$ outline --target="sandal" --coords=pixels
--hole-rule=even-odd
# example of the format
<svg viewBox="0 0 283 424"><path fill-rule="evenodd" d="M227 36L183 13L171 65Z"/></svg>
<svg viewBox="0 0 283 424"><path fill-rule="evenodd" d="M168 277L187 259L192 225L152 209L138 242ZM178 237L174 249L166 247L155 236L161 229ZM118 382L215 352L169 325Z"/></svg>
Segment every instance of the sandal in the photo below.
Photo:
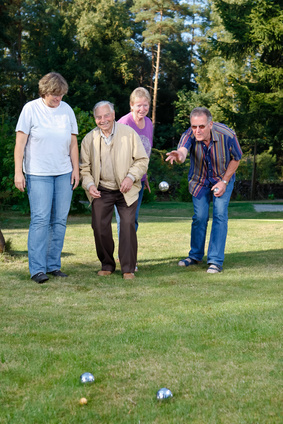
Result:
<svg viewBox="0 0 283 424"><path fill-rule="evenodd" d="M210 263L208 270L207 268L207 273L209 273L213 274L218 273L222 271L222 269L219 265L211 264Z"/></svg>
<svg viewBox="0 0 283 424"><path fill-rule="evenodd" d="M202 261L198 261L190 258L190 257L186 257L188 258L179 261L178 266L188 267L188 266L192 265L196 265L200 263Z"/></svg>

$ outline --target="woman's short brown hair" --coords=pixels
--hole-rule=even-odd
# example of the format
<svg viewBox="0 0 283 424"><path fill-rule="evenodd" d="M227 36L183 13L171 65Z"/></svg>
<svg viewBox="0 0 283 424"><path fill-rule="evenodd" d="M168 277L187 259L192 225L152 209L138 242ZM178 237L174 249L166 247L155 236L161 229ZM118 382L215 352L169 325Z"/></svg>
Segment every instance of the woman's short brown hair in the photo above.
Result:
<svg viewBox="0 0 283 424"><path fill-rule="evenodd" d="M131 93L130 98L130 107L135 102L136 98L146 98L148 101L150 105L151 102L151 98L150 94L148 90L142 87L138 87Z"/></svg>
<svg viewBox="0 0 283 424"><path fill-rule="evenodd" d="M57 96L63 95L67 94L68 90L68 85L66 81L62 76L61 74L53 72L51 72L42 77L39 82L39 95L44 98L45 96L49 94Z"/></svg>

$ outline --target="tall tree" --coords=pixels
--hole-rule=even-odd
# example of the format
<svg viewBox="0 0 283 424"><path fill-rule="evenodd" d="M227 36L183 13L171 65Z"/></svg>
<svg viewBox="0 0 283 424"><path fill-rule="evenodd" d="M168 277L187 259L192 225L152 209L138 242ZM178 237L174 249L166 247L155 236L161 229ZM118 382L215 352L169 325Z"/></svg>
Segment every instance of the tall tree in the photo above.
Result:
<svg viewBox="0 0 283 424"><path fill-rule="evenodd" d="M72 15L75 19L77 38L92 64L93 72L93 84L95 89L96 95L102 98L107 98L113 101L123 95L123 89L134 77L136 51L134 42L132 38L133 32L131 20L131 16L128 12L128 5L126 1L103 0L74 0L71 11Z"/></svg>
<svg viewBox="0 0 283 424"><path fill-rule="evenodd" d="M61 71L68 81L68 76L65 71L68 66L68 60L76 51L74 38L72 38L73 33L66 31L63 10L71 1L41 0L35 2L31 0L4 2L1 10L2 30L0 34L0 56L1 66L6 72L1 72L0 83L1 94L0 101L0 107L3 111L8 110L10 114L17 115L26 101L31 99L38 95L38 81L45 73L52 71Z"/></svg>
<svg viewBox="0 0 283 424"><path fill-rule="evenodd" d="M283 129L282 125L283 113L283 12L281 0L243 0L233 1L213 0L225 28L232 38L228 43L214 39L214 45L218 51L227 58L234 58L239 61L244 60L246 64L246 72L238 76L234 82L234 86L238 100L241 105L236 117L238 127L242 129L247 138L254 139L254 152L264 148L268 145L272 146L272 152L277 156L277 167L282 169L283 161ZM258 139L261 141L257 147Z"/></svg>
<svg viewBox="0 0 283 424"><path fill-rule="evenodd" d="M214 3L224 26L231 36L230 40L226 41L213 39L214 46L220 54L226 58L233 58L238 61L244 61L246 65L245 73L235 78L235 88L237 95L245 109L245 114L249 114L256 123L256 136L278 137L282 139L283 133L282 125L283 93L283 15L282 2L278 0L244 0L232 1L215 0ZM241 112L238 110L238 116L242 119Z"/></svg>
<svg viewBox="0 0 283 424"><path fill-rule="evenodd" d="M0 6L0 63L1 67L0 80L0 108L4 111L8 110L12 104L24 104L23 76L22 53L22 32L25 25L26 18L24 12L25 2L18 0L10 2L1 1Z"/></svg>
<svg viewBox="0 0 283 424"><path fill-rule="evenodd" d="M144 22L145 28L143 35L144 39L143 46L151 52L154 52L152 63L152 69L154 69L154 83L153 94L152 117L154 127L156 123L156 113L157 101L158 83L160 67L161 49L167 43L172 34L180 34L184 28L184 19L189 14L188 7L179 0L134 0L134 3L131 9L135 14L135 22Z"/></svg>

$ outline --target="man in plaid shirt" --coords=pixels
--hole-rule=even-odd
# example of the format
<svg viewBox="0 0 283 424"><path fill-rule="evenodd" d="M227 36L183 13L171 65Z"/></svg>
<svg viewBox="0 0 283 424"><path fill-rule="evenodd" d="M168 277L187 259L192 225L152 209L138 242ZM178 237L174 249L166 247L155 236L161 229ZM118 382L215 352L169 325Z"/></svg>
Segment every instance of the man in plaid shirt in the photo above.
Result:
<svg viewBox="0 0 283 424"><path fill-rule="evenodd" d="M209 110L203 107L199 107L192 110L190 117L191 127L182 134L177 150L167 153L167 161L180 163L184 162L189 151L190 155L190 167L188 178L189 190L193 197L194 213L191 231L191 249L187 258L179 261L178 266L189 266L201 263L204 253L206 234L209 217L209 206L212 199L213 203L213 219L209 245L207 255L208 273L217 273L222 271L228 226L228 207L235 180L235 174L242 156L242 151L234 131L223 124L212 122L212 116Z"/></svg>

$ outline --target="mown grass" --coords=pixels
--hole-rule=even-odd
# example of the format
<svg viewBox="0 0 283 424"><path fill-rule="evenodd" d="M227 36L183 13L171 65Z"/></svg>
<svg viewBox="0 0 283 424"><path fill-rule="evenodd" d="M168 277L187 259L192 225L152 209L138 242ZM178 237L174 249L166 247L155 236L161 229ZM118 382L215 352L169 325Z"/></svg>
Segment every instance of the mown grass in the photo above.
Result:
<svg viewBox="0 0 283 424"><path fill-rule="evenodd" d="M11 239L12 251L0 256L1 281L0 392L1 401L0 416L1 423L150 423L282 423L282 291L283 213L255 213L250 203L231 203L224 272L218 275L207 275L205 263L187 270L177 266L178 259L186 257L189 247L190 219L193 210L190 204L159 203L142 206L139 231L139 270L135 281L123 281L119 268L111 277L99 278L96 274L100 267L95 251L89 216L70 216L62 259L62 269L70 275L67 279L50 278L49 283L37 285L29 279L26 246L29 218L14 214L3 214L0 225L5 237ZM156 393L160 387L168 387L174 395L169 402L157 402ZM79 377L85 371L93 372L96 382L89 386L80 384ZM81 396L89 399L86 406L79 406ZM113 222L114 237L117 242L116 226Z"/></svg>

